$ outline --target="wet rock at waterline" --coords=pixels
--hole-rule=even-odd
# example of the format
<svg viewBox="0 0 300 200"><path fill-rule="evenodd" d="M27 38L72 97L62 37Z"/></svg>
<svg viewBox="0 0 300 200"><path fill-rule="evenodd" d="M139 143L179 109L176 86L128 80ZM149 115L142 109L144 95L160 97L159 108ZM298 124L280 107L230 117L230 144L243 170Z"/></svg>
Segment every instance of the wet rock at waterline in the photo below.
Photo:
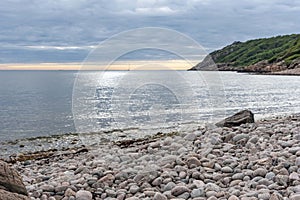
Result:
<svg viewBox="0 0 300 200"><path fill-rule="evenodd" d="M244 111L241 111L217 123L216 122L216 126L221 127L229 127L238 126L242 124L250 123L254 123L254 115L251 111L247 110L242 110Z"/></svg>

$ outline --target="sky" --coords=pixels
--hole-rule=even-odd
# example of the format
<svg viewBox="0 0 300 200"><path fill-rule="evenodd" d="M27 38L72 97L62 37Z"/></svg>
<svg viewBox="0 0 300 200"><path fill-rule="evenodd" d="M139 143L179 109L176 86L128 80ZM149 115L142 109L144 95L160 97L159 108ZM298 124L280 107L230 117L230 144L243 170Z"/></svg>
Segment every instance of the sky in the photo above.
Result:
<svg viewBox="0 0 300 200"><path fill-rule="evenodd" d="M50 63L81 63L97 46L117 34L133 29L147 27L159 27L172 30L191 38L201 45L208 52L223 47L235 41L245 41L251 39L296 33L300 32L299 14L300 10L300 1L296 0L190 0L183 1L179 0L68 0L1 0L0 13L0 69L5 69L13 63L25 64ZM152 57L156 60L167 56L170 60L176 59L160 52L160 57L156 55L148 56L155 53L151 52L133 53L127 58L142 59ZM176 40L169 45L176 44Z"/></svg>

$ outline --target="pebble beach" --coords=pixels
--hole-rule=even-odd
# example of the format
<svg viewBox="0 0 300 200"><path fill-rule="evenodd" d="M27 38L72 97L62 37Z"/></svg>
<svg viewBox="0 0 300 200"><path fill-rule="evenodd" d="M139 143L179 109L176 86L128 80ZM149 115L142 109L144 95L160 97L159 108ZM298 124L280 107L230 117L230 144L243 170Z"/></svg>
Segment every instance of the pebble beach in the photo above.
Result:
<svg viewBox="0 0 300 200"><path fill-rule="evenodd" d="M168 134L164 137L142 143L133 143L126 147L111 143L88 147L88 151L75 154L70 154L35 160L16 162L13 166L21 175L31 200L95 200L105 199L110 200L114 199L121 200L125 199L132 200L146 199L161 200L174 199L215 200L219 199L240 200L278 200L285 199L300 200L300 115L266 118L265 119L235 127L217 127L213 125L195 125L173 134Z"/></svg>

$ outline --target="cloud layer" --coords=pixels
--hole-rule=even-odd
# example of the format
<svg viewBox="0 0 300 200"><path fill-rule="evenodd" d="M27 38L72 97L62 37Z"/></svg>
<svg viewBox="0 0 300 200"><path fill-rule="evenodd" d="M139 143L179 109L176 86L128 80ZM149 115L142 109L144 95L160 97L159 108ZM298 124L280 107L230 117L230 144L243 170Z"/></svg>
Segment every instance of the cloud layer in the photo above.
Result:
<svg viewBox="0 0 300 200"><path fill-rule="evenodd" d="M300 29L299 17L300 9L300 1L294 0L287 1L279 0L266 1L262 0L247 1L243 0L230 0L226 1L216 0L128 0L114 0L110 1L98 0L47 0L43 1L35 0L2 0L0 10L0 62L4 63L9 62L79 62L84 59L93 46L117 33L131 29L151 26L169 28L186 34L210 50L218 48L237 40L244 40L261 37L265 37L282 34L297 33Z"/></svg>

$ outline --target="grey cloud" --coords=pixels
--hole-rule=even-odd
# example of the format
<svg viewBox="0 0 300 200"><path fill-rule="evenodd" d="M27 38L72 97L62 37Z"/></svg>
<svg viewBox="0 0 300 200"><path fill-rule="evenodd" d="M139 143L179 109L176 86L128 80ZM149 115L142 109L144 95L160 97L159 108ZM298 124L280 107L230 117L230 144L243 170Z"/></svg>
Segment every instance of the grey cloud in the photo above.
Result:
<svg viewBox="0 0 300 200"><path fill-rule="evenodd" d="M0 54L2 60L13 60L13 51L19 50L18 56L26 55L26 61L35 61L37 56L28 56L32 53L37 54L37 49L27 49L23 46L46 46L61 47L61 49L44 49L42 55L47 59L44 55L48 53L52 55L60 54L63 59L65 53L66 61L84 57L87 51L85 47L95 45L117 33L130 29L148 26L156 26L174 29L190 36L207 48L212 50L228 44L236 40L244 40L281 34L294 33L300 31L300 25L298 21L300 9L300 1L293 0L289 1L277 0L270 1L260 0L247 1L243 0L190 0L186 1L178 0L114 0L110 1L100 0L61 0L53 1L47 0L43 1L37 0L2 0L0 10L0 43L2 47ZM68 46L79 48L71 50ZM50 56L52 61L56 56ZM3 57L12 57L6 59Z"/></svg>

